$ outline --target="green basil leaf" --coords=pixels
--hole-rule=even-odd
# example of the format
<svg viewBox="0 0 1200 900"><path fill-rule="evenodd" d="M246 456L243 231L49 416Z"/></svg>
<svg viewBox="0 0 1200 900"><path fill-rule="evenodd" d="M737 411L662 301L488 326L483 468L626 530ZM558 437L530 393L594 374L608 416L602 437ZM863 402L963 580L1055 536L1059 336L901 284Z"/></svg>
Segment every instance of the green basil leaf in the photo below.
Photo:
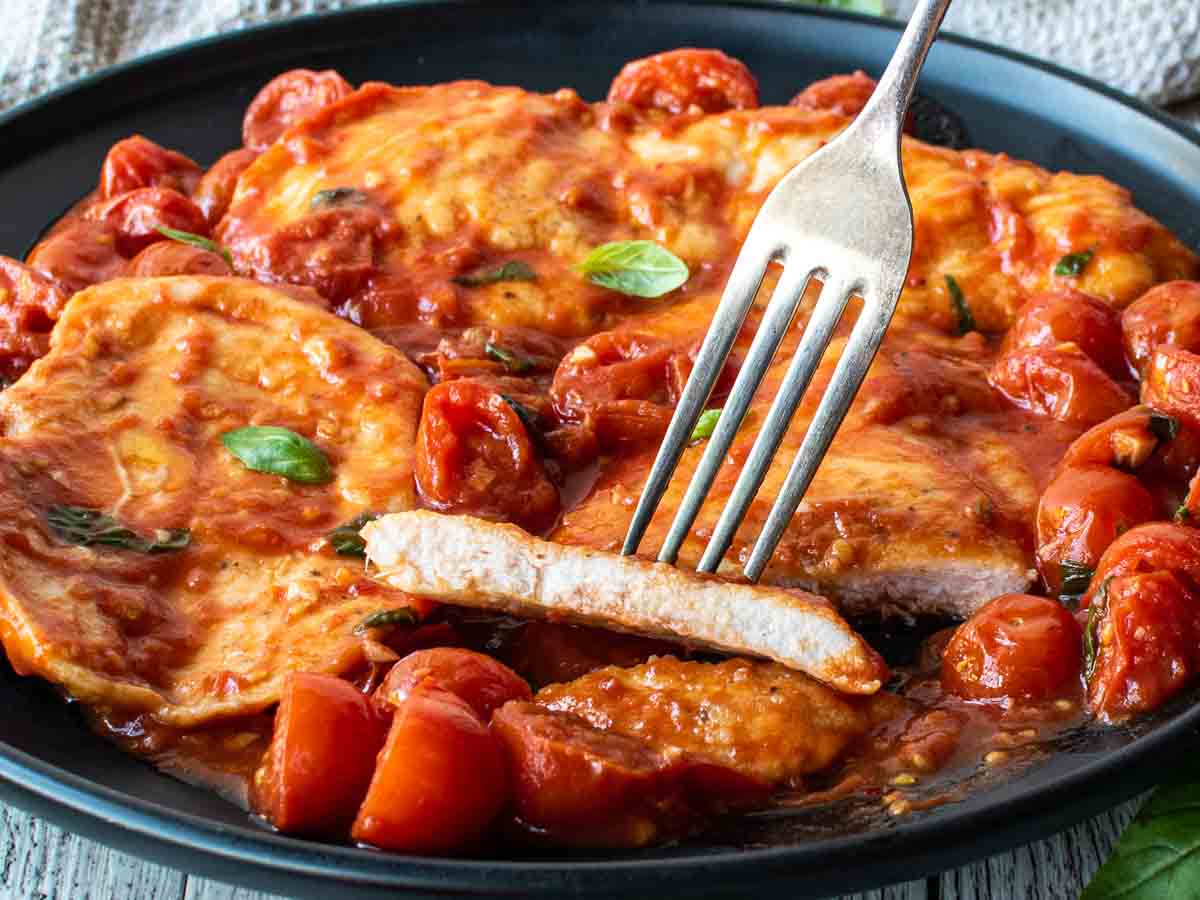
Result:
<svg viewBox="0 0 1200 900"><path fill-rule="evenodd" d="M1076 277L1080 275L1094 256L1094 250L1088 249L1063 256L1057 263L1054 269L1054 275L1066 277Z"/></svg>
<svg viewBox="0 0 1200 900"><path fill-rule="evenodd" d="M417 625L419 621L413 610L408 607L401 607L393 609L380 611L367 616L354 629L354 634L362 634L370 630L398 627L411 627Z"/></svg>
<svg viewBox="0 0 1200 900"><path fill-rule="evenodd" d="M221 439L223 445L251 470L278 475L301 483L322 484L331 481L333 477L332 469L326 457L318 447L306 438L286 428L274 426L248 426L225 433Z"/></svg>
<svg viewBox="0 0 1200 900"><path fill-rule="evenodd" d="M493 343L489 341L485 343L485 355L490 359L502 363L508 371L517 374L523 374L534 368L534 362L530 358Z"/></svg>
<svg viewBox="0 0 1200 900"><path fill-rule="evenodd" d="M1164 442L1174 440L1178 434L1180 426L1179 420L1174 417L1163 414L1153 410L1149 416L1148 429L1155 437Z"/></svg>
<svg viewBox="0 0 1200 900"><path fill-rule="evenodd" d="M667 249L652 241L637 240L607 243L593 250L577 268L593 283L624 294L645 298L656 298L682 286L690 278L686 264Z"/></svg>
<svg viewBox="0 0 1200 900"><path fill-rule="evenodd" d="M310 202L310 209L314 210L341 205L365 205L369 199L365 193L355 188L349 187L336 187L319 191L314 194Z"/></svg>
<svg viewBox="0 0 1200 900"><path fill-rule="evenodd" d="M944 278L957 319L957 334L961 336L976 330L976 324L964 294L953 275L946 274Z"/></svg>
<svg viewBox="0 0 1200 900"><path fill-rule="evenodd" d="M155 226L155 230L162 235L174 241L196 247L220 255L231 268L233 263L231 252L225 247L203 236L189 232L162 226Z"/></svg>
<svg viewBox="0 0 1200 900"><path fill-rule="evenodd" d="M1123 833L1112 854L1082 893L1081 900L1189 900L1200 896L1200 762L1190 759L1182 763L1170 781L1158 788Z"/></svg>
<svg viewBox="0 0 1200 900"><path fill-rule="evenodd" d="M1088 617L1083 637L1083 669L1086 682L1090 681L1095 669L1099 648L1099 630L1107 608L1109 584L1114 576L1109 576L1102 584L1092 600L1088 610Z"/></svg>
<svg viewBox="0 0 1200 900"><path fill-rule="evenodd" d="M722 410L719 408L705 410L698 419L692 433L690 440L693 442L708 439L714 432L720 417Z"/></svg>
<svg viewBox="0 0 1200 900"><path fill-rule="evenodd" d="M1184 504L1180 504L1176 509L1173 515L1173 519L1176 523L1185 524L1191 520L1192 516L1191 510Z"/></svg>
<svg viewBox="0 0 1200 900"><path fill-rule="evenodd" d="M526 406L508 395L500 395L503 400L516 414L536 447L541 451L545 450L543 433L539 423L537 414Z"/></svg>
<svg viewBox="0 0 1200 900"><path fill-rule="evenodd" d="M526 263L519 260L512 260L496 268L454 277L451 281L462 286L473 287L508 281L529 281L536 280L536 272Z"/></svg>
<svg viewBox="0 0 1200 900"><path fill-rule="evenodd" d="M365 541L359 533L366 524L379 518L382 514L374 512L365 512L345 523L328 533L327 538L331 546L338 555L366 558L366 546Z"/></svg>
<svg viewBox="0 0 1200 900"><path fill-rule="evenodd" d="M1094 573L1094 568L1072 560L1064 560L1060 562L1061 586L1060 597L1076 599L1083 596L1087 591Z"/></svg>
<svg viewBox="0 0 1200 900"><path fill-rule="evenodd" d="M63 541L80 546L107 546L150 554L165 553L185 548L190 542L190 529L156 529L153 538L145 538L120 523L112 517L95 509L68 505L50 507L46 514L46 521L52 532Z"/></svg>

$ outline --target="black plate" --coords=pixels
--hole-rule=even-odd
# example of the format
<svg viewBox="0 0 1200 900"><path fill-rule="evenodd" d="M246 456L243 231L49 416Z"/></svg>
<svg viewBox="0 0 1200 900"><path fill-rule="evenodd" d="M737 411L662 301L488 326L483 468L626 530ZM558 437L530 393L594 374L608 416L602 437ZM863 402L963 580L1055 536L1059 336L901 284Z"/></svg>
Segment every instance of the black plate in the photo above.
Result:
<svg viewBox="0 0 1200 900"><path fill-rule="evenodd" d="M1069 736L1043 761L1007 782L980 785L965 801L894 821L852 814L811 813L758 817L685 845L607 858L532 858L513 861L404 858L277 837L253 826L242 812L208 793L169 779L90 736L73 711L41 683L0 671L0 792L6 799L101 841L185 869L286 894L334 896L363 897L465 894L531 896L822 896L918 877L1052 833L1128 798L1166 774L1174 757L1196 747L1200 715L1188 696L1129 730L1088 730ZM765 102L783 102L812 79L860 67L878 73L896 44L896 25L847 15L747 4L558 2L410 3L303 19L206 41L109 71L0 118L0 252L21 256L48 221L93 186L107 147L136 131L208 163L239 142L241 112L258 87L279 71L296 66L337 68L350 79L422 84L472 76L547 91L569 84L589 99L602 97L613 74L630 58L683 45L717 46L749 63L761 82ZM1138 203L1194 246L1200 245L1200 146L1195 135L1151 110L1077 76L977 42L946 37L932 50L921 88L964 118L977 146L1034 160L1044 166L1103 174L1133 190Z"/></svg>

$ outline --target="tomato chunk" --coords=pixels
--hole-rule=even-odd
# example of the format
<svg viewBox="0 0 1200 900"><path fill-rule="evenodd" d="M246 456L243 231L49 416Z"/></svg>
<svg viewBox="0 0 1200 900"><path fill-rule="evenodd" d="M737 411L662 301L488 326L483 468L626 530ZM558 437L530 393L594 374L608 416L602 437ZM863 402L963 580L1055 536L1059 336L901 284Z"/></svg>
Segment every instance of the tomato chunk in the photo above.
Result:
<svg viewBox="0 0 1200 900"><path fill-rule="evenodd" d="M1082 630L1073 615L1053 599L1011 593L991 600L959 627L947 646L943 658L941 676L943 687L966 699L1011 701L1016 700L1039 701L1062 696L1078 683L1082 652Z"/></svg>
<svg viewBox="0 0 1200 900"><path fill-rule="evenodd" d="M275 723L274 735L263 765L255 776L253 806L283 832L344 836L366 794L386 732L386 722L367 697L346 681L330 676L291 672L285 679Z"/></svg>
<svg viewBox="0 0 1200 900"><path fill-rule="evenodd" d="M210 229L215 227L228 209L234 194L237 182L242 173L259 156L258 152L247 148L240 148L224 155L202 176L194 189L191 198L203 214Z"/></svg>
<svg viewBox="0 0 1200 900"><path fill-rule="evenodd" d="M1134 399L1087 356L1075 349L1034 347L1013 350L1003 354L997 359L988 375L989 383L1020 408L1064 422L1093 425L1128 408Z"/></svg>
<svg viewBox="0 0 1200 900"><path fill-rule="evenodd" d="M116 231L106 223L79 219L53 232L32 250L27 260L29 266L59 283L69 295L89 286L122 276L127 260L118 252Z"/></svg>
<svg viewBox="0 0 1200 900"><path fill-rule="evenodd" d="M1164 413L1176 416L1193 429L1200 430L1200 355L1181 348L1161 344L1153 353L1142 383L1142 399L1144 403Z"/></svg>
<svg viewBox="0 0 1200 900"><path fill-rule="evenodd" d="M1112 307L1091 295L1070 289L1064 289L1057 292L1039 295L1025 304L1018 312L1014 324L1005 335L1003 350L1033 347L1052 347L1071 342L1110 375L1117 378L1128 376L1122 348L1122 329L1120 316Z"/></svg>
<svg viewBox="0 0 1200 900"><path fill-rule="evenodd" d="M260 151L271 145L289 128L353 92L351 85L337 72L330 70L318 72L297 68L279 75L262 88L248 107L243 123L243 140L245 147Z"/></svg>
<svg viewBox="0 0 1200 900"><path fill-rule="evenodd" d="M166 240L150 244L128 263L126 273L129 277L149 277L191 274L196 275L227 276L232 274L231 268L222 256L211 251L172 240Z"/></svg>
<svg viewBox="0 0 1200 900"><path fill-rule="evenodd" d="M860 112L870 98L876 86L876 81L860 69L849 75L836 75L811 83L791 100L788 105L819 111L829 111L845 117L854 117Z"/></svg>
<svg viewBox="0 0 1200 900"><path fill-rule="evenodd" d="M1037 563L1049 591L1056 594L1061 588L1061 568L1064 563L1072 563L1093 570L1107 547L1121 534L1135 526L1159 517L1160 510L1153 497L1135 476L1110 467L1087 466L1064 468L1041 496L1037 516L1038 540Z"/></svg>
<svg viewBox="0 0 1200 900"><path fill-rule="evenodd" d="M207 224L198 207L179 192L166 188L142 188L120 195L88 211L88 217L108 224L116 232L117 249L123 256L132 257L152 243L164 239L158 228L168 228L202 235L207 232Z"/></svg>
<svg viewBox="0 0 1200 900"><path fill-rule="evenodd" d="M49 346L49 334L67 299L63 290L51 280L33 269L7 257L0 256L0 381L7 383L15 380L38 358L45 354Z"/></svg>
<svg viewBox="0 0 1200 900"><path fill-rule="evenodd" d="M636 107L658 109L677 114L692 109L713 113L734 109L750 109L758 107L758 82L744 64L717 50L689 48L682 48L633 61L625 65L612 83L608 96L610 102L624 101Z"/></svg>
<svg viewBox="0 0 1200 900"><path fill-rule="evenodd" d="M1178 692L1195 676L1200 659L1200 599L1173 572L1159 572L1116 577L1105 585L1093 602L1096 613L1089 618L1090 644L1096 657L1088 679L1088 702L1094 713L1109 721L1155 709Z"/></svg>
<svg viewBox="0 0 1200 900"><path fill-rule="evenodd" d="M507 773L501 747L467 702L451 693L424 685L413 691L397 709L367 795L351 830L356 841L391 850L412 853L450 853L467 847L478 841L497 819L507 799Z"/></svg>
<svg viewBox="0 0 1200 900"><path fill-rule="evenodd" d="M457 380L436 385L425 397L417 438L416 480L423 502L431 508L513 522L537 533L550 527L557 517L560 505L558 490L550 481L520 415L501 393L469 380Z"/></svg>
<svg viewBox="0 0 1200 900"><path fill-rule="evenodd" d="M200 179L202 171L199 165L183 154L169 150L140 135L135 135L116 143L110 149L102 166L98 191L98 199L108 200L140 188L161 187L168 188L185 195L190 193Z"/></svg>
<svg viewBox="0 0 1200 900"><path fill-rule="evenodd" d="M1124 349L1130 365L1144 375L1156 347L1161 344L1167 344L1195 352L1200 351L1200 282L1173 281L1152 288L1127 307L1122 314L1121 320L1124 336Z"/></svg>
<svg viewBox="0 0 1200 900"><path fill-rule="evenodd" d="M446 690L464 700L484 722L489 721L494 711L510 700L528 700L532 697L529 685L511 669L491 657L467 649L439 647L416 651L407 655L394 666L377 692L377 698L400 707L415 690L423 686L432 686Z"/></svg>

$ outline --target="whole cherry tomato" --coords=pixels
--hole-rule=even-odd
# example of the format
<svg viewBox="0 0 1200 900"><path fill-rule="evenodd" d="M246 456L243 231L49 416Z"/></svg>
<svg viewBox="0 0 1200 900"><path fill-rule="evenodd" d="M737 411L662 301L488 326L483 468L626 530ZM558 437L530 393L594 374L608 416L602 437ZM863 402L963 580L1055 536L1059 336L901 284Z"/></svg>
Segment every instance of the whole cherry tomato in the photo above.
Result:
<svg viewBox="0 0 1200 900"><path fill-rule="evenodd" d="M227 276L233 273L230 266L220 254L198 247L170 240L150 244L128 263L125 274L131 277L147 277L181 275L196 275Z"/></svg>
<svg viewBox="0 0 1200 900"><path fill-rule="evenodd" d="M272 144L289 128L353 92L351 85L337 72L330 70L319 72L297 68L279 75L262 88L248 107L243 122L243 143L250 150L262 151Z"/></svg>
<svg viewBox="0 0 1200 900"><path fill-rule="evenodd" d="M532 698L529 685L511 669L493 658L471 650L448 647L438 647L412 652L394 665L375 695L381 700L399 708L414 691L425 684L443 689L466 701L485 723L489 721L494 711L510 700L528 700Z"/></svg>
<svg viewBox="0 0 1200 900"><path fill-rule="evenodd" d="M29 266L57 282L69 295L95 284L122 276L127 262L118 249L118 238L116 230L105 222L77 219L52 233L32 249L27 261Z"/></svg>
<svg viewBox="0 0 1200 900"><path fill-rule="evenodd" d="M1035 347L1018 349L1004 353L996 360L988 374L988 382L1020 408L1064 422L1093 425L1128 408L1134 399L1085 354L1073 349Z"/></svg>
<svg viewBox="0 0 1200 900"><path fill-rule="evenodd" d="M1124 334L1124 349L1130 366L1144 375L1154 350L1159 344L1167 344L1195 352L1200 351L1200 282L1172 281L1152 288L1127 307L1122 314L1121 321Z"/></svg>
<svg viewBox="0 0 1200 900"><path fill-rule="evenodd" d="M168 150L140 135L135 135L116 143L110 148L102 166L97 199L107 200L140 188L161 187L168 188L185 195L191 193L202 173L200 166L183 154Z"/></svg>
<svg viewBox="0 0 1200 900"><path fill-rule="evenodd" d="M1194 430L1200 430L1200 355L1184 349L1167 345L1160 345L1154 351L1144 375L1141 387L1142 401L1156 410L1177 417Z"/></svg>
<svg viewBox="0 0 1200 900"><path fill-rule="evenodd" d="M812 83L790 100L788 105L818 111L829 111L845 117L854 117L860 112L870 98L876 86L876 81L861 70L848 75L836 75Z"/></svg>
<svg viewBox="0 0 1200 900"><path fill-rule="evenodd" d="M612 83L608 96L610 102L622 101L641 108L659 109L676 114L695 108L708 114L733 109L752 109L758 106L758 83L744 64L717 50L689 48L682 48L633 61L625 65Z"/></svg>
<svg viewBox="0 0 1200 900"><path fill-rule="evenodd" d="M214 228L228 209L236 188L237 182L242 173L258 156L259 152L246 148L240 148L224 155L200 178L192 193L191 198L203 214L210 229Z"/></svg>
<svg viewBox="0 0 1200 900"><path fill-rule="evenodd" d="M1117 378L1126 377L1128 373L1122 349L1122 329L1120 315L1106 303L1088 294L1068 288L1037 296L1021 307L1013 325L1005 335L1002 349L1009 350L1030 347L1052 347L1071 342L1110 375Z"/></svg>
<svg viewBox="0 0 1200 900"><path fill-rule="evenodd" d="M190 200L178 192L167 188L140 188L115 197L89 210L88 217L111 226L116 234L117 250L126 257L132 257L150 244L165 239L159 228L165 228L201 235L207 233L207 224L199 208Z"/></svg>

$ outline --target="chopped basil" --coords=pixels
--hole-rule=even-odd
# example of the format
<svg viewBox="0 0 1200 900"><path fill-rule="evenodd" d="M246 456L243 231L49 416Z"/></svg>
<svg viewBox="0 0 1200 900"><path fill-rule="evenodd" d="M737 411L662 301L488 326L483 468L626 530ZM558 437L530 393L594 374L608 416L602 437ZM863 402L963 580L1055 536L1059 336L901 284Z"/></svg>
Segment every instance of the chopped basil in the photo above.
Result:
<svg viewBox="0 0 1200 900"><path fill-rule="evenodd" d="M185 231L162 226L155 226L156 231L169 239L220 255L228 265L233 266L232 255L227 248L201 235Z"/></svg>
<svg viewBox="0 0 1200 900"><path fill-rule="evenodd" d="M68 505L50 507L46 514L47 524L55 535L68 543L84 546L101 545L150 554L164 553L185 548L190 542L190 532L187 528L169 529L156 529L152 538L143 537L100 510Z"/></svg>
<svg viewBox="0 0 1200 900"><path fill-rule="evenodd" d="M1173 515L1173 520L1177 523L1184 524L1190 521L1192 517L1192 513L1186 504L1180 504L1175 511Z"/></svg>
<svg viewBox="0 0 1200 900"><path fill-rule="evenodd" d="M946 274L944 278L957 319L957 334L961 336L976 330L976 324L964 294L954 276Z"/></svg>
<svg viewBox="0 0 1200 900"><path fill-rule="evenodd" d="M714 432L720 417L722 410L718 408L705 410L701 415L697 421L692 433L690 440L694 442L704 440L710 437Z"/></svg>
<svg viewBox="0 0 1200 900"><path fill-rule="evenodd" d="M366 552L365 541L359 533L366 524L379 518L381 514L367 511L337 527L327 535L327 539L335 552L339 555L365 558Z"/></svg>
<svg viewBox="0 0 1200 900"><path fill-rule="evenodd" d="M525 356L488 341L485 345L485 354L490 359L503 364L508 371L517 374L523 374L534 368L533 360Z"/></svg>
<svg viewBox="0 0 1200 900"><path fill-rule="evenodd" d="M536 272L526 263L519 260L512 260L496 268L458 276L451 279L454 283L464 286L473 287L508 281L529 281L536 280Z"/></svg>
<svg viewBox="0 0 1200 900"><path fill-rule="evenodd" d="M1177 418L1153 411L1149 414L1148 429L1155 437L1164 442L1174 440L1178 434L1180 425Z"/></svg>
<svg viewBox="0 0 1200 900"><path fill-rule="evenodd" d="M1077 599L1086 593L1094 573L1094 569L1082 563L1070 560L1062 560L1060 564L1061 585L1060 598Z"/></svg>
<svg viewBox="0 0 1200 900"><path fill-rule="evenodd" d="M1088 617L1083 637L1083 668L1085 679L1089 682L1094 672L1099 650L1099 629L1106 610L1108 599L1108 589L1113 576L1109 576L1102 584L1093 598L1088 610Z"/></svg>
<svg viewBox="0 0 1200 900"><path fill-rule="evenodd" d="M318 447L306 438L286 428L274 426L248 426L225 433L221 439L223 445L251 470L278 475L301 483L322 484L333 479L332 469L326 457Z"/></svg>
<svg viewBox="0 0 1200 900"><path fill-rule="evenodd" d="M1057 263L1054 269L1054 275L1066 277L1076 277L1080 275L1094 256L1094 250L1088 249L1063 256Z"/></svg>
<svg viewBox="0 0 1200 900"><path fill-rule="evenodd" d="M314 194L310 202L310 209L314 210L339 205L365 205L369 199L365 193L355 188L347 187L337 187L319 191Z"/></svg>
<svg viewBox="0 0 1200 900"><path fill-rule="evenodd" d="M525 428L533 442L540 447L544 441L541 429L538 423L538 417L536 413L520 402L507 395L501 395L503 400L516 414Z"/></svg>
<svg viewBox="0 0 1200 900"><path fill-rule="evenodd" d="M646 298L656 298L682 286L689 279L689 271L685 263L668 250L655 242L646 240L636 240L607 243L596 248L579 264L578 269L594 284L628 295Z"/></svg>
<svg viewBox="0 0 1200 900"><path fill-rule="evenodd" d="M367 616L354 629L354 634L362 634L370 630L398 627L411 627L417 625L419 620L414 611L408 607L380 611Z"/></svg>

